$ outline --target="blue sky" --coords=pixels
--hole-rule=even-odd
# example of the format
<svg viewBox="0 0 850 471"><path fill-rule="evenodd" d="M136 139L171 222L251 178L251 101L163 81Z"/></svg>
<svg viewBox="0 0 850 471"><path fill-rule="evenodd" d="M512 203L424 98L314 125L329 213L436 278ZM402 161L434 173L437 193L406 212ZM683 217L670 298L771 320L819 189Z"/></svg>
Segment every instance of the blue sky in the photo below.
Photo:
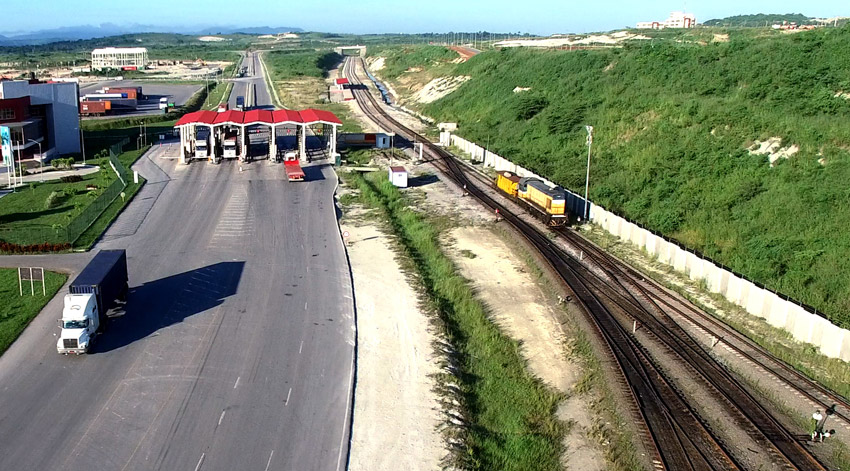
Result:
<svg viewBox="0 0 850 471"><path fill-rule="evenodd" d="M797 12L817 17L850 16L850 3L846 0L797 1L775 0L715 0L710 2L649 0L638 1L616 0L579 1L571 0L425 0L410 2L379 0L342 1L338 0L243 0L26 0L4 9L0 32L27 31L65 26L108 23L123 24L133 23L193 27L212 24L242 26L293 26L308 30L356 33L377 32L474 31L527 32L538 34L599 31L632 26L637 22L665 18L671 10L685 10L695 13L699 21L739 14Z"/></svg>

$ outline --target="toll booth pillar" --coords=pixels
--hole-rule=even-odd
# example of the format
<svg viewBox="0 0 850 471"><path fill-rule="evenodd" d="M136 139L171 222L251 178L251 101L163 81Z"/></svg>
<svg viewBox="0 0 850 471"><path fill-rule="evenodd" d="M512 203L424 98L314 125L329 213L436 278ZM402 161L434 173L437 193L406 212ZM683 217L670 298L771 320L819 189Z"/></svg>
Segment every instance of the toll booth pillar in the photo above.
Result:
<svg viewBox="0 0 850 471"><path fill-rule="evenodd" d="M331 156L332 156L336 155L337 151L337 128L339 128L335 125L333 126L332 127L332 136L330 142L330 150Z"/></svg>
<svg viewBox="0 0 850 471"><path fill-rule="evenodd" d="M245 126L240 126L240 136L241 144L240 151L238 154L238 160L243 163L246 159L247 152L246 141L246 131L247 131Z"/></svg>
<svg viewBox="0 0 850 471"><path fill-rule="evenodd" d="M300 160L304 162L308 161L307 160L306 143L306 137L307 125L305 124L301 126L300 133L301 131L299 142L299 146Z"/></svg>
<svg viewBox="0 0 850 471"><path fill-rule="evenodd" d="M181 165L186 163L186 149L187 145L184 131L185 127L181 126L179 129L180 139L180 152L179 157Z"/></svg>

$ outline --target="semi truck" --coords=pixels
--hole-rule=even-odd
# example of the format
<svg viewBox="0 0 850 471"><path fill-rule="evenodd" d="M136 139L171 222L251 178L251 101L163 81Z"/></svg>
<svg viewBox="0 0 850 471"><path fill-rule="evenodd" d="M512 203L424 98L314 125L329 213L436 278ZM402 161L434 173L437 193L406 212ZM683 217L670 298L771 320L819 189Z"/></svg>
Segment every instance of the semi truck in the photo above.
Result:
<svg viewBox="0 0 850 471"><path fill-rule="evenodd" d="M237 158L239 154L238 137L238 133L234 130L225 132L224 136L223 145L223 158Z"/></svg>
<svg viewBox="0 0 850 471"><path fill-rule="evenodd" d="M107 313L115 304L117 300L125 300L128 292L128 274L125 250L100 250L69 286L69 294L65 294L62 318L58 321L62 332L57 342L57 352L63 354L81 354L88 353L97 334L105 332Z"/></svg>
<svg viewBox="0 0 850 471"><path fill-rule="evenodd" d="M244 96L237 96L236 101L236 109L241 111L244 110Z"/></svg>
<svg viewBox="0 0 850 471"><path fill-rule="evenodd" d="M208 142L206 137L204 138L199 138L195 143L195 159L208 159L209 155L210 155L209 150Z"/></svg>

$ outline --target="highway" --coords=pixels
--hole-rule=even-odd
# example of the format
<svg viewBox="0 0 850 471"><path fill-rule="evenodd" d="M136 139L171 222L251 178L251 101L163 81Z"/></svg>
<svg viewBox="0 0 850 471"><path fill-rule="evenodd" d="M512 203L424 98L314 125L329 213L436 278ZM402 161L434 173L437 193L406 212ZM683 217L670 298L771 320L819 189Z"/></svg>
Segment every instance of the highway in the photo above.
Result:
<svg viewBox="0 0 850 471"><path fill-rule="evenodd" d="M230 109L236 109L236 96L242 96L246 98L245 107L256 107L273 109L271 97L263 77L262 70L257 52L246 52L242 59L241 66L248 67L248 72L245 77L233 79L234 85L228 101Z"/></svg>
<svg viewBox="0 0 850 471"><path fill-rule="evenodd" d="M227 161L218 166L200 162L182 167L173 160L143 158L135 167L150 180L95 248L127 248L131 290L125 311L108 322L108 330L90 355L69 358L55 353L56 320L61 314L61 296L56 296L0 360L0 453L3 469L170 470L344 470L348 451L355 330L351 280L344 249L339 235L333 196L337 180L330 166L305 167L309 182L287 183L282 166L263 161L245 164ZM77 268L82 265L79 254L34 258L40 265ZM264 82L256 80L259 105L270 105ZM21 258L0 258L0 265L18 265Z"/></svg>

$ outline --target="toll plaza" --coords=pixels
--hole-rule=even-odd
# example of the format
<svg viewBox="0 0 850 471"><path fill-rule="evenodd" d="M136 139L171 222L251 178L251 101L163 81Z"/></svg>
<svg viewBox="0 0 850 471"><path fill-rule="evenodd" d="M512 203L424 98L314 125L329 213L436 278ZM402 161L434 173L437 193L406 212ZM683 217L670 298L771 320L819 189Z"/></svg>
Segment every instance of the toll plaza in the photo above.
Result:
<svg viewBox="0 0 850 471"><path fill-rule="evenodd" d="M295 156L303 163L323 156L336 157L338 128L343 124L338 117L329 111L313 109L301 110L278 110L254 109L249 111L227 110L218 112L203 110L189 113L180 118L175 125L180 134L180 162L186 164L195 159L204 159L217 164L222 159L235 158L242 162L260 159L279 161Z"/></svg>

